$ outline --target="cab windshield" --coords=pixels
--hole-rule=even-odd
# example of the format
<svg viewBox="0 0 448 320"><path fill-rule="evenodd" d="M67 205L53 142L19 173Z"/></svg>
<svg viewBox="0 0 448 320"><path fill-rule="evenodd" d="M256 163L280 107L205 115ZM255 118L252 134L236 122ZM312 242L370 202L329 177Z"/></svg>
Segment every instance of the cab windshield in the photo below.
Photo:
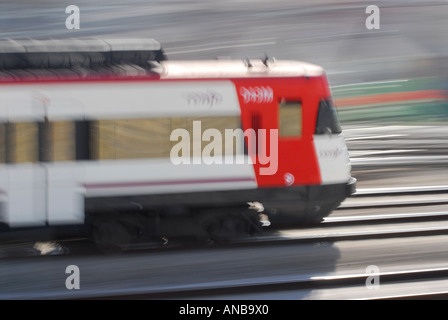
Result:
<svg viewBox="0 0 448 320"><path fill-rule="evenodd" d="M328 133L337 134L342 132L338 117L337 111L332 101L333 100L322 99L319 104L317 120L316 125L316 129L315 134L323 134Z"/></svg>

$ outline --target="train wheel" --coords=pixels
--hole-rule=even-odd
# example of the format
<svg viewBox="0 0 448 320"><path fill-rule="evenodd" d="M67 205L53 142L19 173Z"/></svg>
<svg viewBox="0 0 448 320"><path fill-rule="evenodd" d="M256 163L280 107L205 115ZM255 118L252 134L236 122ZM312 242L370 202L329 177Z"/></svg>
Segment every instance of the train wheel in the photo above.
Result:
<svg viewBox="0 0 448 320"><path fill-rule="evenodd" d="M239 215L227 214L215 219L208 225L207 230L208 234L210 235L211 239L220 242L227 242L234 239L251 236L256 230L255 223L248 218L243 215Z"/></svg>
<svg viewBox="0 0 448 320"><path fill-rule="evenodd" d="M219 220L218 220L211 224L208 228L208 232L212 240L220 242L226 242L235 237L237 233L237 224L234 220L230 219L223 218Z"/></svg>
<svg viewBox="0 0 448 320"><path fill-rule="evenodd" d="M108 253L113 253L120 252L128 247L131 242L131 235L127 229L120 223L115 221L102 221L94 226L92 234L92 238L94 242L98 247L102 251Z"/></svg>

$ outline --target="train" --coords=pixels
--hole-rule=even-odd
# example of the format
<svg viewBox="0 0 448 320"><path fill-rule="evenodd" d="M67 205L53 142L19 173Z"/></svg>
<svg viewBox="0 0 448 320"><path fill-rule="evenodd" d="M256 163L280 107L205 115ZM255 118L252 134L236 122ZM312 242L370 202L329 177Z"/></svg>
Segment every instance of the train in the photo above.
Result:
<svg viewBox="0 0 448 320"><path fill-rule="evenodd" d="M301 61L279 60L267 57L248 59L169 60L160 43L153 39L119 39L53 40L0 40L0 220L2 235L39 230L60 237L72 232L86 237L104 249L123 248L147 241L167 241L170 237L193 235L201 238L223 240L242 235L251 235L267 228L318 223L356 191L356 179L351 176L350 159L325 71L322 67Z"/></svg>

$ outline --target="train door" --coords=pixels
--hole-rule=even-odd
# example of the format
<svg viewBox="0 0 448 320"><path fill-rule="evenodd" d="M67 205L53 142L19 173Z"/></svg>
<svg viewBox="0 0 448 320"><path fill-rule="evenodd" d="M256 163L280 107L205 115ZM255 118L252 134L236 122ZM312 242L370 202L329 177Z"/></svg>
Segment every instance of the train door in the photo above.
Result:
<svg viewBox="0 0 448 320"><path fill-rule="evenodd" d="M89 131L88 123L84 118L84 106L77 98L67 98L64 88L60 86L47 87L41 94L45 95L47 103L45 121L42 125L41 132L42 137L41 160L46 169L47 177L46 191L47 195L47 222L50 226L59 225L84 224L84 207L85 161L89 159L89 151L88 147Z"/></svg>
<svg viewBox="0 0 448 320"><path fill-rule="evenodd" d="M0 102L1 108L0 112L3 116L0 127L1 160L0 169L0 177L1 221L12 227L44 226L46 222L46 169L39 164L39 122L43 121L44 111L42 102L22 92L12 92L2 93L2 98Z"/></svg>

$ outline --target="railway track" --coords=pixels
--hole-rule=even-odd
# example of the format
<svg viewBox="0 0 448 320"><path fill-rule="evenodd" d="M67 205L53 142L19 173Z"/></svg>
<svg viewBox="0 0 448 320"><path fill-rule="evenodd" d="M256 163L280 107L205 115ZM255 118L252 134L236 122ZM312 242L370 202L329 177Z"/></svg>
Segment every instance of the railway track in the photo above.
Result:
<svg viewBox="0 0 448 320"><path fill-rule="evenodd" d="M216 300L226 301L226 304L238 304L236 300L244 301L253 300L259 300L258 304L266 304L272 313L276 311L271 309L268 301L264 303L260 300L277 300L318 299L382 300L423 299L447 299L448 267L440 267L436 268L412 269L370 272L362 273L334 273L318 275L292 274L285 276L279 275L268 277L253 278L245 280L235 280L219 281L163 286L144 286L115 289L84 289L77 292L42 292L26 295L26 299L44 299L97 300ZM16 296L12 293L6 299L23 299L23 294ZM436 282L438 290L431 290L429 285ZM174 306L165 312L178 312ZM189 301L190 305L205 304ZM401 289L404 284L406 290ZM276 299L271 297L281 297Z"/></svg>
<svg viewBox="0 0 448 320"><path fill-rule="evenodd" d="M446 165L448 162L448 156L442 155L435 155L425 156L419 155L417 156L398 156L376 157L351 158L351 164L354 169L361 169L364 167L374 168L375 167L392 167L415 166L442 165Z"/></svg>
<svg viewBox="0 0 448 320"><path fill-rule="evenodd" d="M339 206L337 210L362 208L383 207L406 206L426 206L430 204L448 204L448 186L423 186L421 187L402 187L380 188L366 188L358 190L352 197L347 199Z"/></svg>
<svg viewBox="0 0 448 320"><path fill-rule="evenodd" d="M332 274L308 276L299 274L283 277L252 279L245 281L227 281L208 283L203 283L185 286L173 286L165 289L141 288L137 290L126 290L110 292L106 295L101 295L97 292L87 299L137 299L151 300L155 299L166 300L170 299L215 300L235 299L240 300L263 300L280 293L284 298L297 299L297 297L303 297L305 292L316 291L333 290L341 287L362 292L357 298L350 298L356 300L383 300L406 299L448 299L448 289L436 291L426 290L409 290L405 293L400 293L395 288L404 282L433 281L441 281L448 278L448 268L413 269L371 273L351 274ZM378 290L381 286L383 290Z"/></svg>
<svg viewBox="0 0 448 320"><path fill-rule="evenodd" d="M405 265L385 268L375 273L359 273L343 269L321 274L308 274L301 272L285 275L273 273L270 277L219 281L205 278L203 283L185 284L181 283L167 286L125 286L119 289L85 289L58 296L53 292L41 292L36 295L25 295L30 299L120 299L142 299L157 300L161 299L214 300L269 300L310 299L448 299L448 289L448 265L440 265L436 268L420 268ZM301 244L321 245L357 241L370 241L377 239L384 241L395 238L436 236L443 237L448 234L448 210L409 212L405 210L401 213L387 213L361 214L349 214L357 209L353 207L340 209L317 226L299 229L277 230L255 237L235 240L229 243L213 246L193 245L193 249L212 251L223 249L251 249L277 246ZM0 249L0 256L7 260L32 256L51 255L68 255L68 259L77 258L98 258L98 252L80 238L57 243L21 244ZM448 188L443 185L432 188L407 188L383 190L377 189L360 189L355 197L364 200L380 199L386 191L397 196L413 195L419 197L426 195L444 195ZM131 255L137 252L147 253L156 252L182 252L185 247L192 248L184 243L168 242L165 248L141 245L130 250ZM367 290L371 277L378 277L382 290ZM128 256L124 252L123 260ZM8 299L15 299L12 294Z"/></svg>

